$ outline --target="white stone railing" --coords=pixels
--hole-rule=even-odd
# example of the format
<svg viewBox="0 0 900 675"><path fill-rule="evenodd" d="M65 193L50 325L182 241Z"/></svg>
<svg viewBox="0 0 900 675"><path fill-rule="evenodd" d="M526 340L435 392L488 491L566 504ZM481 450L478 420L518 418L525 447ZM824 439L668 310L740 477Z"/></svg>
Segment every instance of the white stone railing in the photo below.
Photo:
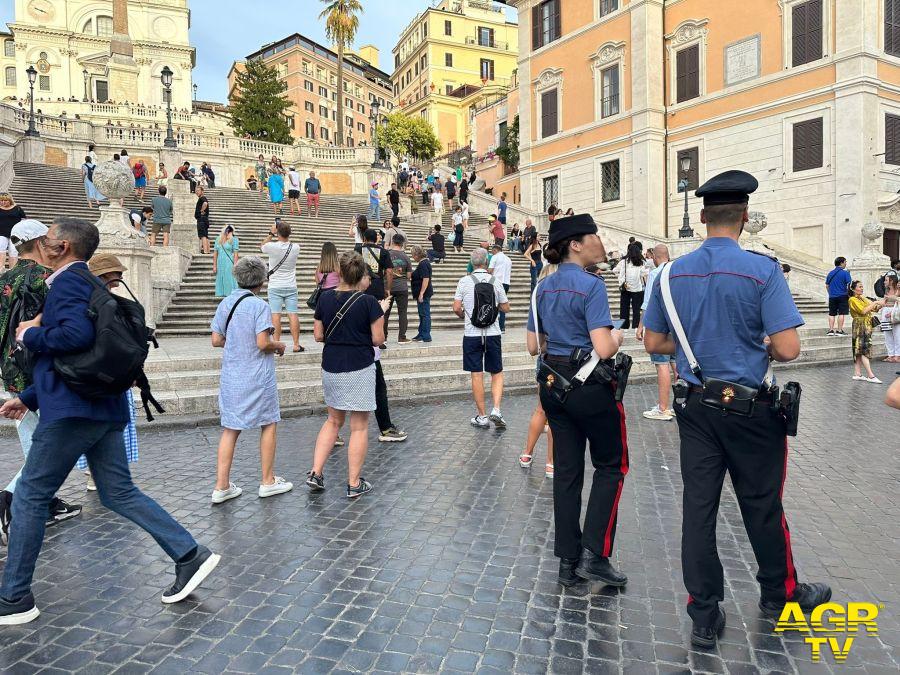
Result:
<svg viewBox="0 0 900 675"><path fill-rule="evenodd" d="M55 136L62 138L90 140L93 136L91 124L82 120L77 120L66 117L54 117L35 111L35 126L42 135ZM28 128L29 112L28 108L21 108L0 103L0 127L23 132Z"/></svg>

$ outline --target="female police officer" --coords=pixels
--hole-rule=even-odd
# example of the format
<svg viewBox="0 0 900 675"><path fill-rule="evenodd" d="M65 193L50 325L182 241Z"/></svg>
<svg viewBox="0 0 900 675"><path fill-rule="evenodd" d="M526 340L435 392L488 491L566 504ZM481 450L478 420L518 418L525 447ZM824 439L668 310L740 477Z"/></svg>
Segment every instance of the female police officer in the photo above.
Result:
<svg viewBox="0 0 900 675"><path fill-rule="evenodd" d="M558 271L541 282L535 290L528 327L527 344L532 356L542 352L542 365L539 370L540 396L554 437L555 449L554 501L555 539L554 554L560 558L559 582L569 587L583 578L622 588L628 578L609 563L615 534L618 505L628 464L624 409L615 400L614 386L594 373L565 393L559 387L565 381L573 382L593 350L600 359L611 359L622 344L623 332L613 329L605 283L583 269L605 259L605 251L592 218L586 214L556 219L551 223L545 257L550 263L559 264ZM580 521L586 440L590 443L591 460L595 470L582 536Z"/></svg>

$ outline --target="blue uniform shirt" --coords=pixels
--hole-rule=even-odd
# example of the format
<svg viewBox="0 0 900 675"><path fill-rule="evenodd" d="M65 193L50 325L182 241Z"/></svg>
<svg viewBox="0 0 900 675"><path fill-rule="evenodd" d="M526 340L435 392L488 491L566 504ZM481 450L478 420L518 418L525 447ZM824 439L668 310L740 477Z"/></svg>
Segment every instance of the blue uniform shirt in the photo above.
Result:
<svg viewBox="0 0 900 675"><path fill-rule="evenodd" d="M601 327L612 327L606 285L602 280L572 262L559 265L558 271L541 281L538 287L537 298L538 319L542 333L547 336L547 354L559 356L569 356L575 347L592 350L590 331ZM529 312L528 330L536 332L533 313Z"/></svg>
<svg viewBox="0 0 900 675"><path fill-rule="evenodd" d="M753 387L760 387L768 367L768 354L763 342L765 336L803 325L803 320L794 302L778 262L771 258L742 250L734 239L708 238L699 249L671 263L670 283L675 306L694 354L705 378L717 378ZM656 333L674 333L662 297L657 276L644 319L645 328ZM680 343L677 349L677 367L681 377L697 386L701 383L691 371Z"/></svg>

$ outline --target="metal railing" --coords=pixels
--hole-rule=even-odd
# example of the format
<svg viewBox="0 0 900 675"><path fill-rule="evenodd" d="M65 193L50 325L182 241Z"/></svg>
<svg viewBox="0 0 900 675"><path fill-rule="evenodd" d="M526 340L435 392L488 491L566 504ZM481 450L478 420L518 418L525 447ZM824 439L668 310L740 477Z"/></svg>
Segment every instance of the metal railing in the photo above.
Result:
<svg viewBox="0 0 900 675"><path fill-rule="evenodd" d="M508 43L494 40L492 41L486 41L482 40L477 37L465 36L465 44L478 46L502 50L508 50L509 47Z"/></svg>

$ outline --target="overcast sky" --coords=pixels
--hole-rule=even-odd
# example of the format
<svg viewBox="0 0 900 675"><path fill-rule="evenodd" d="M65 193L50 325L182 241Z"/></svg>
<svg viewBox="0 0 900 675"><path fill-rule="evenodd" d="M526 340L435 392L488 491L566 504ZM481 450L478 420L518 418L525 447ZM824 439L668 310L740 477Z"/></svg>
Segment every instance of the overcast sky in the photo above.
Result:
<svg viewBox="0 0 900 675"><path fill-rule="evenodd" d="M292 0L276 3L260 0L189 0L192 16L191 41L197 52L197 63L193 73L194 82L199 86L197 98L224 102L227 91L226 77L232 62L256 51L260 46L298 32L326 45L323 24L316 18L324 4L319 0ZM364 13L361 17L357 45L372 43L380 49L380 68L390 74L393 67L392 49L399 33L416 14L431 4L426 0L363 0ZM0 0L0 19L4 24L14 19L14 0ZM511 17L515 17L514 10L508 10Z"/></svg>

